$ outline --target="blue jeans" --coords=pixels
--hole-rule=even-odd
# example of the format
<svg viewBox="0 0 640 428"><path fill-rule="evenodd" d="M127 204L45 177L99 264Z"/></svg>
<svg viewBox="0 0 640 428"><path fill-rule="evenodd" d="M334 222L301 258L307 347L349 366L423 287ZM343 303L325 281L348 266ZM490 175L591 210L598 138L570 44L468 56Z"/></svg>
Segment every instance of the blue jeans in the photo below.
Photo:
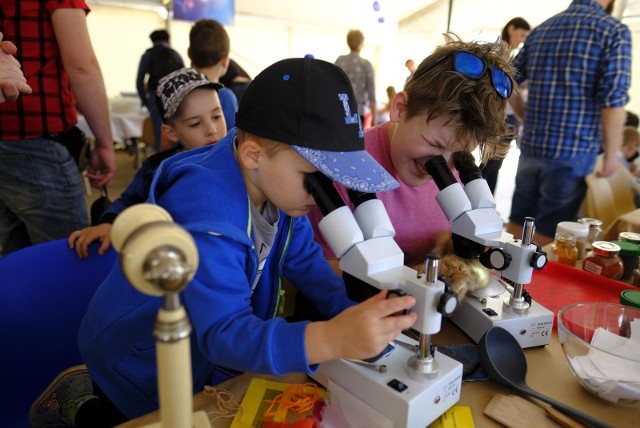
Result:
<svg viewBox="0 0 640 428"><path fill-rule="evenodd" d="M557 224L562 221L575 221L577 217L587 189L586 183L583 176L576 173L576 160L559 161L551 160L544 160L526 156L521 153L519 160L509 221L519 225L524 225L524 217L535 217L535 227L538 232L549 237L554 237Z"/></svg>
<svg viewBox="0 0 640 428"><path fill-rule="evenodd" d="M12 251L35 244L67 237L72 231L89 226L88 213L85 199L82 179L75 162L65 147L48 139L38 138L29 140L0 141L0 255L4 255Z"/></svg>

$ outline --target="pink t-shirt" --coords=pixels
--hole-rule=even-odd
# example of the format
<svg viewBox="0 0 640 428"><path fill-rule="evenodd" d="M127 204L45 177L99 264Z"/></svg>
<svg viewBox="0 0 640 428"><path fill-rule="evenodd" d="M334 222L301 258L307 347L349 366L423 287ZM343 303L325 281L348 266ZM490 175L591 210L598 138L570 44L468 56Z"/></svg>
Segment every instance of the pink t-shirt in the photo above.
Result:
<svg viewBox="0 0 640 428"><path fill-rule="evenodd" d="M382 200L385 206L396 232L395 240L405 254L405 264L412 267L425 261L426 256L434 247L434 234L441 230L449 230L450 224L434 197L440 192L434 181L430 180L421 186L411 187L404 184L400 179L392 164L390 154L390 143L388 129L390 122L385 123L369 129L365 133L365 149L400 183L400 187L392 191L377 193L378 199ZM325 257L334 257L333 253L327 244L317 226L322 217L320 210L316 207L308 215L314 229L315 239L323 248ZM335 185L346 204L353 207L349 200L346 189L342 186ZM459 173L453 172L457 179Z"/></svg>

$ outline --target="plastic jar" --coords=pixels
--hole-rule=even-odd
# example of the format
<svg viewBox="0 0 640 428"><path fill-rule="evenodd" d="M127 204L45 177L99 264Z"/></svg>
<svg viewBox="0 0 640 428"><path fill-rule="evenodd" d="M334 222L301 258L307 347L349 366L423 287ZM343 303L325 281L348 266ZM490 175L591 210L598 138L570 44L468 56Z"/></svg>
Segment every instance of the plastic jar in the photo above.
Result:
<svg viewBox="0 0 640 428"><path fill-rule="evenodd" d="M586 252L586 246L589 229L589 225L585 223L571 222L567 221L559 222L556 228L556 233L569 233L575 236L576 242L576 246L578 250L578 254L577 259L582 260Z"/></svg>
<svg viewBox="0 0 640 428"><path fill-rule="evenodd" d="M586 241L585 250L590 252L593 242L602 240L602 221L598 219L592 218L583 217L578 219L578 223L585 224L589 227L588 231L588 235Z"/></svg>
<svg viewBox="0 0 640 428"><path fill-rule="evenodd" d="M619 241L610 241L617 245L621 248L619 255L623 262L624 270L620 280L626 281L632 278L634 269L638 268L638 264L640 253L640 246L637 244L631 242Z"/></svg>
<svg viewBox="0 0 640 428"><path fill-rule="evenodd" d="M555 236L555 240L552 246L552 250L548 260L554 261L574 267L578 257L578 249L576 246L576 237L569 233L556 232Z"/></svg>
<svg viewBox="0 0 640 428"><path fill-rule="evenodd" d="M611 242L603 241L595 241L592 245L592 250L587 253L583 261L582 269L605 277L618 280L622 276L624 268L622 260L618 255L621 249L619 246Z"/></svg>

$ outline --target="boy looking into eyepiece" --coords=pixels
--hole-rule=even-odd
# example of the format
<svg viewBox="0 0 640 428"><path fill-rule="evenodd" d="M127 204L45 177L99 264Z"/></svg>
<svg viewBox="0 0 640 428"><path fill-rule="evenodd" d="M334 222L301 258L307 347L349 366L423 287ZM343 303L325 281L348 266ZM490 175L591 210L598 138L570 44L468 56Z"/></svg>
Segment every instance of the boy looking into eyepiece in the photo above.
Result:
<svg viewBox="0 0 640 428"><path fill-rule="evenodd" d="M397 93L390 102L390 120L365 131L365 149L400 183L397 189L376 195L383 201L396 233L394 238L404 253L406 265L420 270L428 253L434 251L440 231L449 231L450 225L435 198L439 190L423 166L431 158L441 154L453 168L451 156L456 151L474 151L479 145L483 161L506 154L508 147L499 142L510 133L504 119L507 100L513 91L513 70L510 64L509 47L504 43L463 42L447 34L446 42L422 61L405 85L404 90ZM317 227L323 216L317 208L309 214L315 233L315 238L322 246L325 255L339 272L338 261ZM347 276L346 280L351 298L360 301L375 290L366 291L361 282ZM314 316L309 314L303 298L296 297L298 317ZM346 190L338 188L343 200L349 201Z"/></svg>
<svg viewBox="0 0 640 428"><path fill-rule="evenodd" d="M181 296L192 325L191 348L194 393L244 371L278 374L315 371L319 363L338 358L368 358L379 354L399 333L415 324L416 314L390 316L413 306L416 300L411 295L387 300L385 290L358 306L347 297L343 283L324 258L305 215L316 203L304 185L306 176L319 171L335 181L358 191L383 192L398 185L364 150L363 133L349 79L339 67L321 60L302 58L279 61L261 72L247 88L240 103L236 123L237 127L215 145L177 154L161 164L153 180L149 201L167 209L176 222L193 234L201 259L196 275ZM79 372L48 388L51 394L70 384L78 386L73 397L93 395L91 399L72 398L80 403L73 424L89 402L109 403L127 418L133 418L158 408L155 345L152 330L161 299L140 293L127 283L119 263L95 294L80 328L79 347L91 376ZM329 321L317 322L289 322L277 316L283 303L282 282L285 277L309 298Z"/></svg>
<svg viewBox="0 0 640 428"><path fill-rule="evenodd" d="M174 146L150 157L144 161L130 184L125 190L101 216L98 225L72 232L68 239L69 247L76 250L80 258L88 257L88 246L96 240L100 240L99 254L104 254L111 242L110 236L111 226L118 214L131 205L145 202L149 195L149 190L154 173L161 162L177 153L215 143L228 132L218 94L223 85L207 80L205 75L189 67L174 71L159 81L157 91L158 107L164 122L161 127L162 133Z"/></svg>

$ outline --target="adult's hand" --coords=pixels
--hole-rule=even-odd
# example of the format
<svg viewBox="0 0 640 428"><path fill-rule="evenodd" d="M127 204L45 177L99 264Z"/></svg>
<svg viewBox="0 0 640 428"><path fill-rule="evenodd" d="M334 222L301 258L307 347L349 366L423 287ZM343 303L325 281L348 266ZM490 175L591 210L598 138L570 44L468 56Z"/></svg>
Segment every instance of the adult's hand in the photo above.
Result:
<svg viewBox="0 0 640 428"><path fill-rule="evenodd" d="M20 64L14 56L18 50L12 42L2 40L4 35L0 32L0 103L7 101L15 101L21 93L26 94L30 94L32 90L23 74Z"/></svg>

